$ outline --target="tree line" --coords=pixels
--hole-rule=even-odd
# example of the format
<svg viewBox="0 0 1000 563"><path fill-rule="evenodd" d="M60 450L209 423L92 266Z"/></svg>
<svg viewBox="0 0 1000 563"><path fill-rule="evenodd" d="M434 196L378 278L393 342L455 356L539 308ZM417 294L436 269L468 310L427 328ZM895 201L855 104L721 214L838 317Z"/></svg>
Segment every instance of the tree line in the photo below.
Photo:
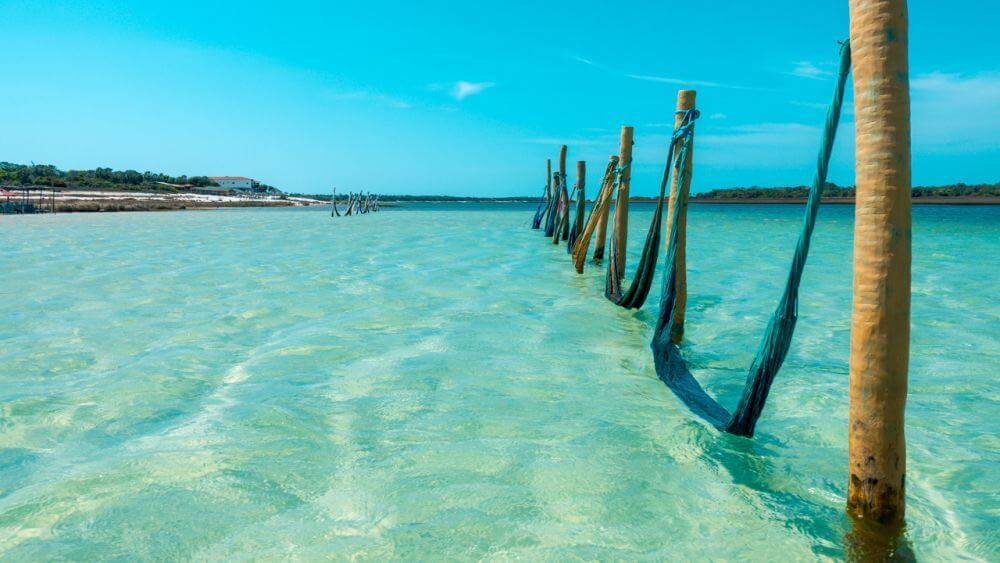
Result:
<svg viewBox="0 0 1000 563"><path fill-rule="evenodd" d="M92 170L72 170L62 171L52 165L23 165L0 161L0 184L22 186L68 187L113 190L150 190L173 191L172 187L156 183L161 182L172 184L189 184L195 187L218 186L206 176L174 176L146 171L127 170L123 171L100 167Z"/></svg>
<svg viewBox="0 0 1000 563"><path fill-rule="evenodd" d="M766 188L753 186L710 190L706 192L691 195L691 200L715 200L738 199L743 200L766 199L803 199L809 196L809 187L805 186ZM1000 197L1000 183L970 185L962 183L940 186L922 186L912 187L912 198L929 197L972 197L987 196ZM824 198L842 198L851 199L855 197L855 186L841 187L833 183L827 183L823 194Z"/></svg>

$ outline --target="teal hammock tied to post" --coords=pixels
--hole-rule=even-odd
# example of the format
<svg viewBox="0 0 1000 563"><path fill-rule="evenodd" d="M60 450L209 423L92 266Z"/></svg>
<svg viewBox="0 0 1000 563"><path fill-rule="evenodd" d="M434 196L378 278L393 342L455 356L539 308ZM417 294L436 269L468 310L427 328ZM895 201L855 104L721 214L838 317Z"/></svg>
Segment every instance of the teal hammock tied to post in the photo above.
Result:
<svg viewBox="0 0 1000 563"><path fill-rule="evenodd" d="M617 187L618 178L617 171L618 156L611 155L602 180L600 189L595 199L589 215L584 223L577 238L574 242L571 252L577 273L583 273L583 266L589 247L591 239L604 212L611 203L611 196ZM600 260L595 257L595 261Z"/></svg>
<svg viewBox="0 0 1000 563"><path fill-rule="evenodd" d="M797 318L799 288L826 179L830 157L839 120L846 80L851 68L851 54L849 42L843 42L838 76L833 99L828 110L819 153L815 178L810 189L802 226L783 294L768 324L748 373L743 393L736 409L726 421L719 421L721 429L736 435L753 436L756 423L761 414L772 384L789 350ZM676 348L671 342L670 331L673 320L676 301L676 265L677 229L672 227L669 237L659 315L651 345L659 377L670 384L671 378L678 377L676 365L683 363ZM677 225L681 205L675 205L671 225ZM725 411L716 404L714 411Z"/></svg>
<svg viewBox="0 0 1000 563"><path fill-rule="evenodd" d="M572 227L570 229L567 247L567 253L572 254L575 243L582 232L586 213L586 198L584 186L578 181L578 185L573 189L576 193L576 211Z"/></svg>
<svg viewBox="0 0 1000 563"><path fill-rule="evenodd" d="M548 192L548 188L543 188L543 194L540 199L539 203L532 221L532 226L531 228L536 230L540 228L543 217L548 210L548 200L547 196Z"/></svg>
<svg viewBox="0 0 1000 563"><path fill-rule="evenodd" d="M553 183L552 190L550 197L551 204L548 209L548 215L544 232L545 237L552 237L555 230L558 226L558 220L560 204L560 198L561 194L559 187L558 173L553 175L557 181Z"/></svg>
<svg viewBox="0 0 1000 563"><path fill-rule="evenodd" d="M560 184L561 188L560 195L560 216L558 221L560 234L559 235L560 239L564 241L568 239L570 230L569 223L569 205L571 200L566 183L566 174L560 172Z"/></svg>
<svg viewBox="0 0 1000 563"><path fill-rule="evenodd" d="M334 187L332 198L332 209L331 216L341 217L341 215L337 206L336 190Z"/></svg>
<svg viewBox="0 0 1000 563"><path fill-rule="evenodd" d="M665 167L654 213L644 244L637 269L628 288L622 291L624 273L618 269L618 255L626 250L619 248L615 236L611 241L605 288L605 297L616 304L627 309L638 309L642 307L647 298L653 282L657 260L662 228L663 206L672 168L683 165L687 158L687 148L693 135L695 121L699 115L698 110L678 110L682 116L681 123L672 136L668 149ZM679 142L682 150L677 151L677 163L674 162L674 151ZM678 186L683 177L679 173ZM619 201L618 205L627 204Z"/></svg>

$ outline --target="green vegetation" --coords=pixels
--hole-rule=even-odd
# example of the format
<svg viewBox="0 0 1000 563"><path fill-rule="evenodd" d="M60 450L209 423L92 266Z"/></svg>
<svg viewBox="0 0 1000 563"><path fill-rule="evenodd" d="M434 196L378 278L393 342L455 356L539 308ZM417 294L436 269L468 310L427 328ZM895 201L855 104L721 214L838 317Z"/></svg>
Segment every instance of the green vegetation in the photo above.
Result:
<svg viewBox="0 0 1000 563"><path fill-rule="evenodd" d="M808 196L809 188L805 186L765 188L755 187L719 189L691 195L691 200L758 200L781 199L804 199ZM951 185L928 187L913 187L912 192L912 198L931 197L1000 197L1000 183L990 184L968 185L961 183ZM828 183L824 191L824 198L839 199L837 198L852 199L855 195L855 187L840 187L832 183Z"/></svg>
<svg viewBox="0 0 1000 563"><path fill-rule="evenodd" d="M156 182L184 185L189 184L195 187L218 186L205 176L172 176L147 171L141 173L134 170L119 171L108 168L97 168L93 170L76 170L62 171L51 165L22 165L5 162L0 162L0 185L65 187L85 189L143 191L176 191L176 189Z"/></svg>

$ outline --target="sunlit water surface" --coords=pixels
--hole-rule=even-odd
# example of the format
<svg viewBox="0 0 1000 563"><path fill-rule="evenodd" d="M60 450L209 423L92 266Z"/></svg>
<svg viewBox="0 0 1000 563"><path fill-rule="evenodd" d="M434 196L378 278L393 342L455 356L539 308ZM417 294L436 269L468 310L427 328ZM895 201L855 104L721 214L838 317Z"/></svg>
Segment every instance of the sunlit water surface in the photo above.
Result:
<svg viewBox="0 0 1000 563"><path fill-rule="evenodd" d="M648 347L660 284L643 312L627 312L604 301L602 270L575 274L564 251L527 227L533 206L511 205L415 205L366 216L330 219L328 208L2 217L0 223L0 557L12 560L120 558L537 558L802 559L843 557L850 524L843 511L847 479L848 355L853 207L823 208L804 280L798 332L752 441L723 434L690 413L656 376ZM914 211L913 330L907 426L908 448L906 544L919 557L931 560L1000 559L1000 459L998 253L1000 208L916 207ZM760 334L786 275L802 208L795 206L692 206L689 221L690 302L684 354L695 377L725 406L735 405ZM633 267L652 206L635 205L631 225L630 263Z"/></svg>

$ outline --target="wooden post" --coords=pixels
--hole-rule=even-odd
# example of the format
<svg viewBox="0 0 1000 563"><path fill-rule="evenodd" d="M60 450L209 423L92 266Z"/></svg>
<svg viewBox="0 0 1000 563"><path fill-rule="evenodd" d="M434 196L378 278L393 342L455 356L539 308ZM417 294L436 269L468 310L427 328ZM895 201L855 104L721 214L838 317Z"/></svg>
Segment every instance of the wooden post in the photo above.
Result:
<svg viewBox="0 0 1000 563"><path fill-rule="evenodd" d="M686 217L688 197L692 173L693 153L693 136L692 136L683 173L684 177L682 185L677 184L682 171L676 165L672 172L672 180L667 208L666 231L665 244L669 245L675 206L680 205L677 227L677 239L675 256L676 272L676 297L671 335L671 342L680 343L683 338L687 296L686 287ZM675 119L675 130L680 126L684 117L684 111L695 109L696 90L678 90ZM674 155L681 149L677 146Z"/></svg>
<svg viewBox="0 0 1000 563"><path fill-rule="evenodd" d="M856 141L856 198L854 240L854 282L851 330L849 444L850 473L847 506L851 515L880 523L898 523L904 515L906 456L904 430L904 410L907 388L910 325L911 207L910 103L909 99L906 0L850 0L850 37L853 61Z"/></svg>
<svg viewBox="0 0 1000 563"><path fill-rule="evenodd" d="M601 262L603 259L607 236L607 229L608 219L610 214L611 202L614 195L610 192L611 188L609 185L608 189L607 202L604 206L598 219L596 234L595 248L593 258L594 262ZM617 168L618 160L618 155L610 155L609 160L609 167Z"/></svg>
<svg viewBox="0 0 1000 563"><path fill-rule="evenodd" d="M574 221L575 232L574 236L578 237L584 227L583 223L585 219L586 202L585 187L586 165L586 161L578 161L576 173L577 179L576 183L577 203L576 215Z"/></svg>
<svg viewBox="0 0 1000 563"><path fill-rule="evenodd" d="M591 212L585 223L579 230L571 252L576 271L582 274L584 269L584 262L589 249L590 241L601 218L605 218L605 227L612 195L611 193L615 171L617 167L617 156L612 155L605 171L600 187L595 197ZM585 203L585 193L581 203Z"/></svg>
<svg viewBox="0 0 1000 563"><path fill-rule="evenodd" d="M623 126L621 131L619 165L622 171L619 182L617 202L615 208L615 230L613 234L618 248L618 271L624 273L626 264L629 196L630 176L630 166L632 158L633 132L633 127Z"/></svg>
<svg viewBox="0 0 1000 563"><path fill-rule="evenodd" d="M560 219L559 214L561 202L560 178L558 172L552 172L552 206L550 214L552 215L553 233L546 235L552 237L557 237L559 230L559 223Z"/></svg>
<svg viewBox="0 0 1000 563"><path fill-rule="evenodd" d="M555 227L552 240L553 244L558 244L561 237L564 238L564 223L568 221L568 212L569 208L568 193L566 182L567 177L566 170L567 146L563 144L560 148L559 159L559 176L557 188L559 194L558 203L559 209L558 220Z"/></svg>
<svg viewBox="0 0 1000 563"><path fill-rule="evenodd" d="M552 172L551 159L547 159L546 162L547 169L546 176L547 176L546 183L546 205L551 209L552 200L552 196L551 192L552 188Z"/></svg>

